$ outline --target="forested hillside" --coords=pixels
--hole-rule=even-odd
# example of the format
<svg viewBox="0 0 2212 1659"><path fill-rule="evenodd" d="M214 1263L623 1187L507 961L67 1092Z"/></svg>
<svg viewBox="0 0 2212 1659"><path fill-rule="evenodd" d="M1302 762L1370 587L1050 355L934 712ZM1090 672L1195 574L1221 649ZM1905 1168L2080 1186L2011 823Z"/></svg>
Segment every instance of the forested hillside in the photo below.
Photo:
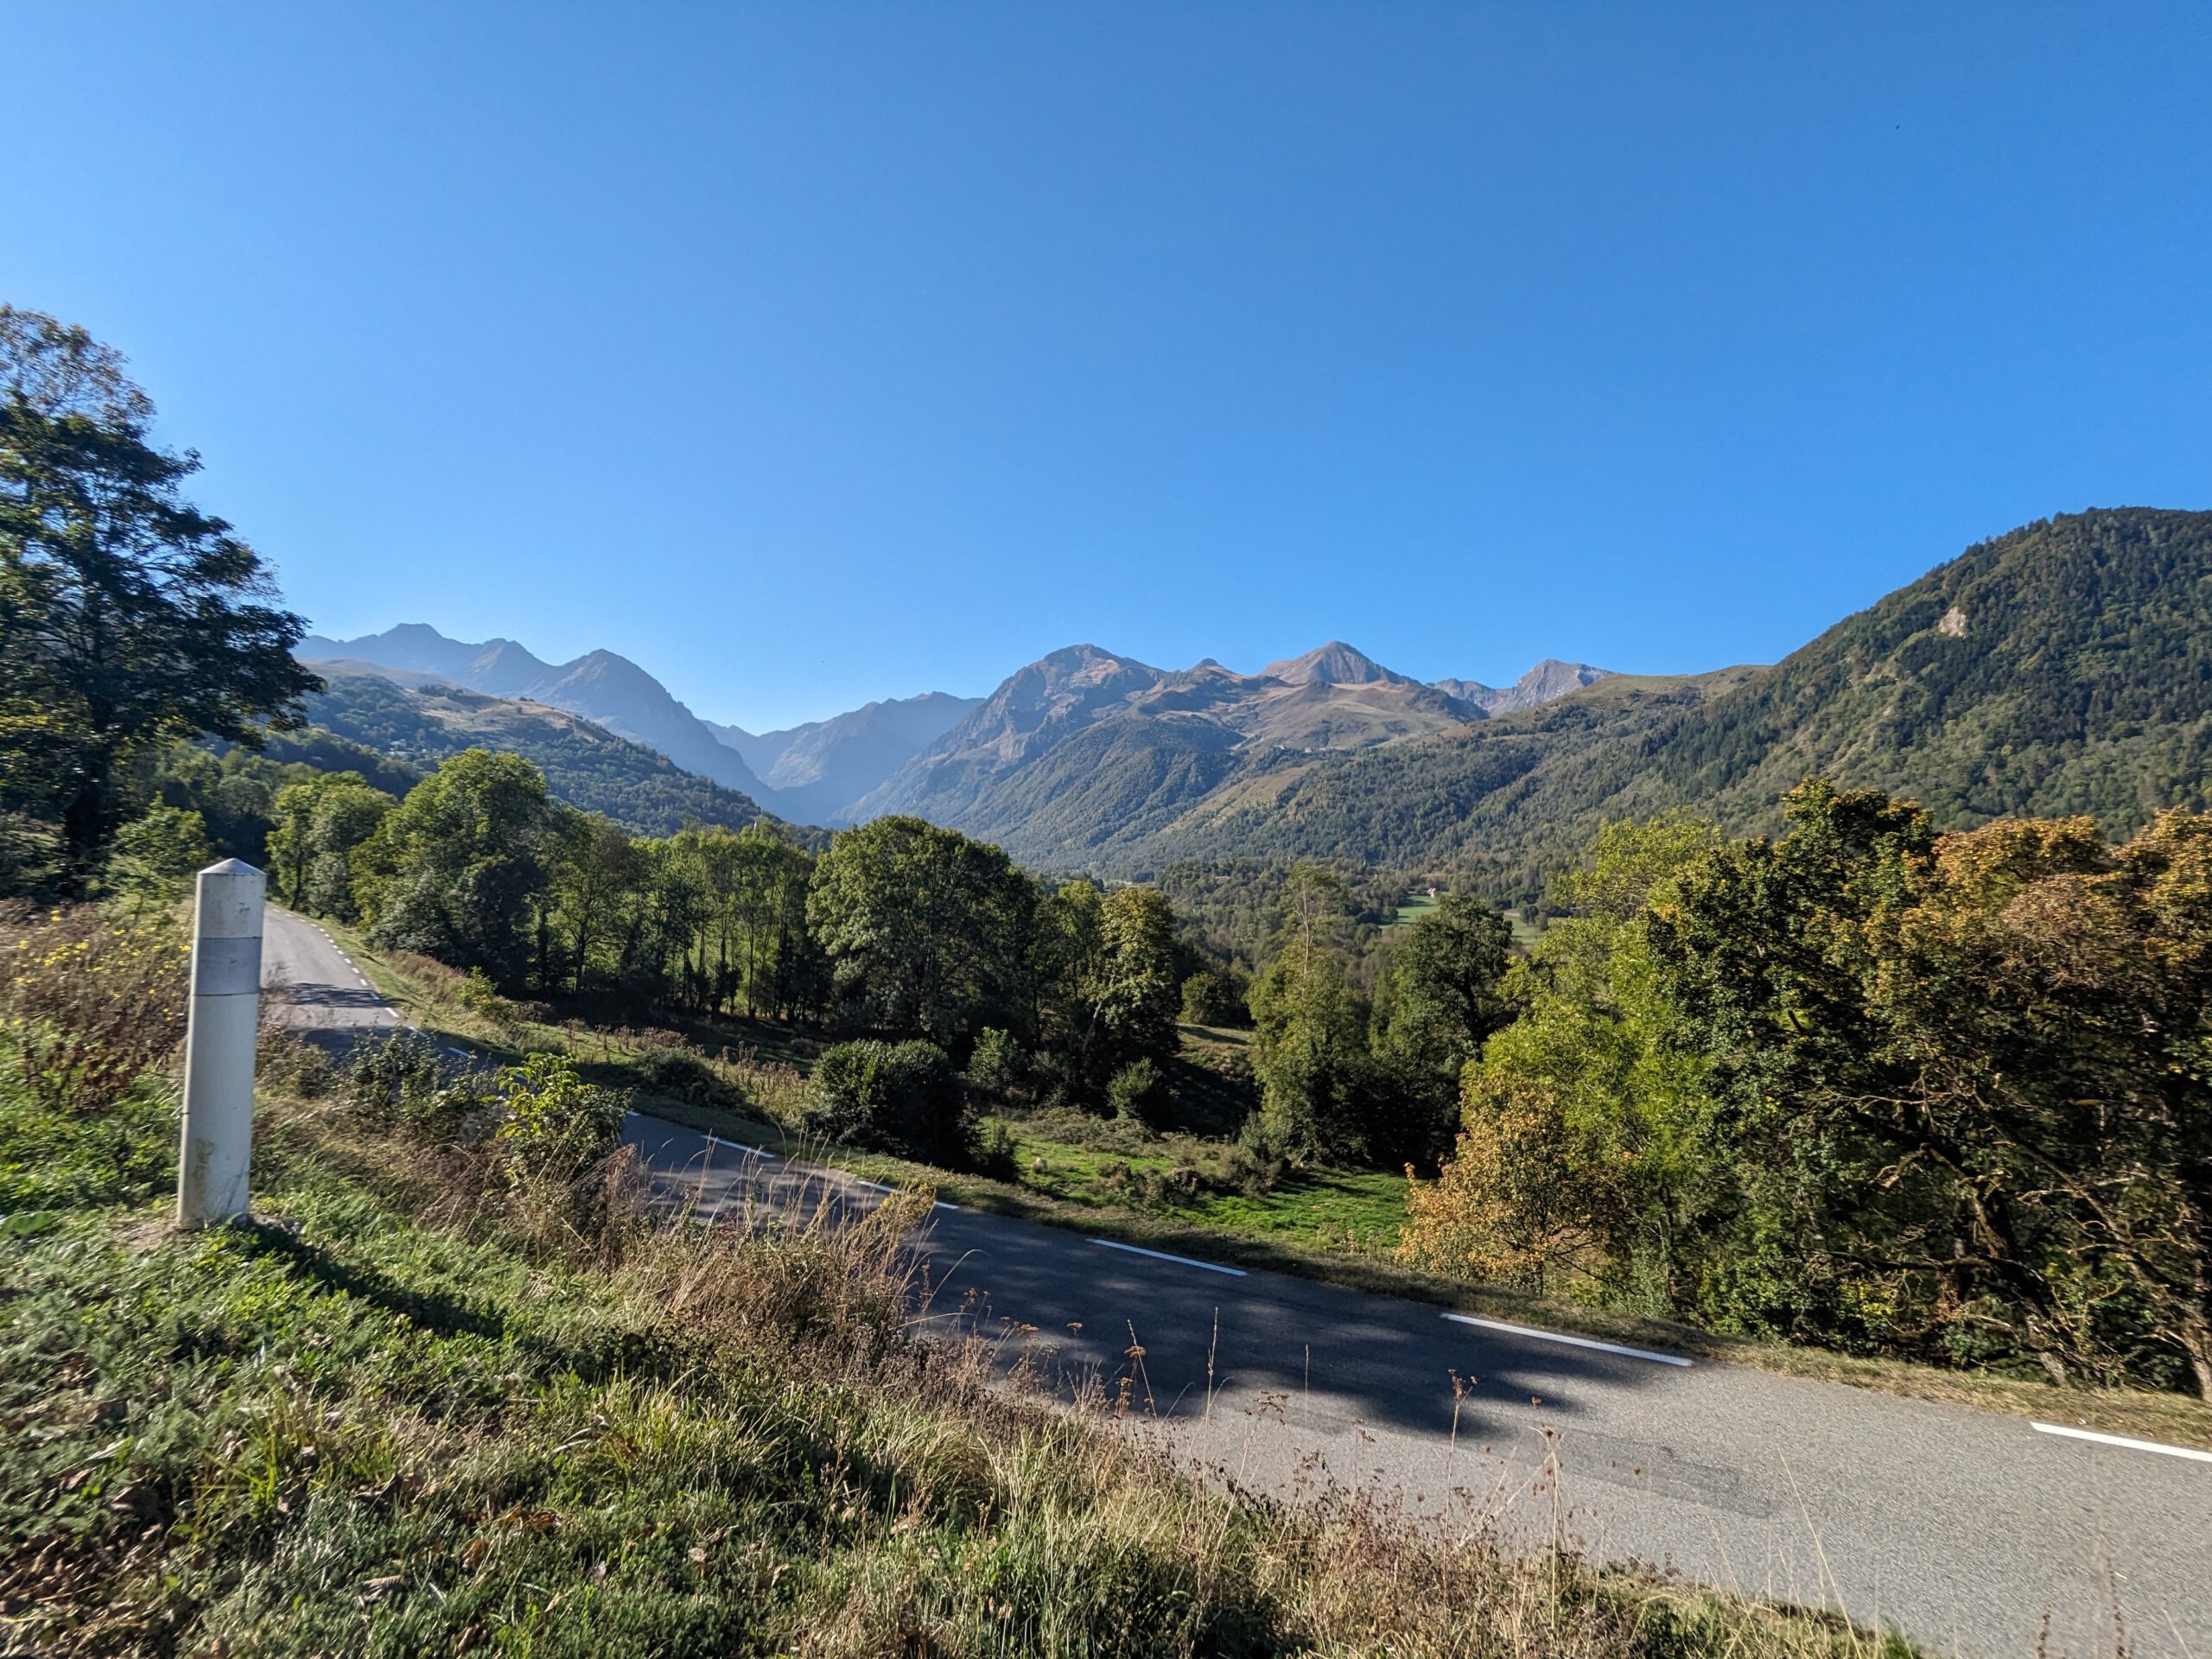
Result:
<svg viewBox="0 0 2212 1659"><path fill-rule="evenodd" d="M775 819L750 798L678 768L652 747L618 736L562 709L435 685L406 686L372 674L323 667L327 689L306 704L308 721L355 744L423 770L473 747L523 754L542 771L555 798L580 810L599 812L637 833L666 836L692 823L734 828Z"/></svg>
<svg viewBox="0 0 2212 1659"><path fill-rule="evenodd" d="M1059 650L1011 675L980 707L855 806L853 817L906 811L1000 840L1043 865L1119 869L1114 851L1174 825L1179 814L1238 773L1292 754L1379 750L1484 721L1484 704L1394 671L1339 640L1270 664L1256 675L1240 674L1209 658L1186 670L1165 671L1085 645ZM1486 699L1561 695L1599 671L1543 664L1509 693L1453 681Z"/></svg>
<svg viewBox="0 0 2212 1659"><path fill-rule="evenodd" d="M1272 752L1228 766L1188 798L1084 839L1040 801L1026 823L994 825L1022 858L1142 874L1179 858L1283 855L1331 858L1401 869L1458 869L1497 880L1556 866L1605 822L1686 805L1739 831L1773 829L1782 796L1813 772L1921 799L1941 826L1966 828L2006 815L2090 813L2112 833L2132 833L2165 804L2202 805L2212 747L2212 513L2122 509L2054 518L1974 547L1766 670L1737 669L1671 680L1611 676L1541 708L1349 754ZM1141 793L1107 753L1066 768L1091 798Z"/></svg>
<svg viewBox="0 0 2212 1659"><path fill-rule="evenodd" d="M497 639L480 644L450 639L424 624L404 624L378 634L343 641L311 634L302 641L297 654L315 663L385 674L404 683L416 683L423 677L496 697L540 702L582 717L601 728L656 750L684 770L708 779L759 802L772 794L740 755L645 670L620 655L601 649L563 664L548 664L516 641Z"/></svg>
<svg viewBox="0 0 2212 1659"><path fill-rule="evenodd" d="M1710 798L1732 822L1771 824L1779 797L1813 770L1915 796L1947 827L1968 827L2003 815L2089 813L2113 831L2134 831L2167 805L2202 806L2212 733L2212 513L2129 509L2056 517L1979 545L1834 628L1671 736L1661 768L1670 787L1693 798Z"/></svg>

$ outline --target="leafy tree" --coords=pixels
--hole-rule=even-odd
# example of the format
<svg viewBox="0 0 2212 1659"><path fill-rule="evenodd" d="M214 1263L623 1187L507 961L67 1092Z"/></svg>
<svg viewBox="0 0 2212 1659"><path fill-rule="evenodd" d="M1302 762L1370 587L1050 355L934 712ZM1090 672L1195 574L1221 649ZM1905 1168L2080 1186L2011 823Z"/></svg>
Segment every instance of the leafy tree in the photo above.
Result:
<svg viewBox="0 0 2212 1659"><path fill-rule="evenodd" d="M326 772L279 790L270 804L273 823L267 837L268 854L279 894L293 907L352 921L356 915L354 855L373 835L397 803L353 772Z"/></svg>
<svg viewBox="0 0 2212 1659"><path fill-rule="evenodd" d="M1366 1042L1368 1009L1349 983L1343 962L1344 883L1325 868L1306 865L1294 868L1284 895L1284 920L1272 958L1254 984L1249 1000L1257 1037L1255 1071L1262 1086L1262 1121L1273 1144L1298 1155L1336 1160L1363 1155L1369 1142L1368 1109L1373 1077Z"/></svg>
<svg viewBox="0 0 2212 1659"><path fill-rule="evenodd" d="M1937 839L1916 809L1815 781L1791 796L1788 837L1740 844L1682 884L1677 906L1653 927L1663 964L1726 1084L1740 1165L1763 1177L1758 1209L1786 1217L1798 1249L1774 1274L1776 1313L1833 1339L1966 1357L2024 1351L2055 1374L2158 1375L2158 1352L2212 1399L2212 1092L2206 1082L2206 1009L2212 995L2212 818L2171 811L2125 848L2107 849L2091 820L2009 821Z"/></svg>
<svg viewBox="0 0 2212 1659"><path fill-rule="evenodd" d="M156 804L142 817L123 826L116 838L111 871L115 885L149 897L169 899L187 892L198 871L207 867L213 857L201 816L194 810Z"/></svg>
<svg viewBox="0 0 2212 1659"><path fill-rule="evenodd" d="M620 975L619 944L630 933L626 923L644 899L649 861L638 842L600 813L577 813L563 817L553 848L549 880L549 918L563 941L569 984L580 991Z"/></svg>
<svg viewBox="0 0 2212 1659"><path fill-rule="evenodd" d="M1174 1056L1179 1041L1175 1020L1179 1004L1174 916L1164 899L1154 890L1130 887L1103 896L1089 882L1075 882L1054 893L1045 907L1045 933L1051 944L1040 978L1048 1041L1059 1051L1068 1082L1080 1099L1104 1103L1109 1078L1140 1059L1158 1067Z"/></svg>
<svg viewBox="0 0 2212 1659"><path fill-rule="evenodd" d="M1013 1097L1025 1090L1030 1060L1008 1033L997 1027L985 1027L978 1035L964 1074L970 1086L986 1096L1002 1101Z"/></svg>
<svg viewBox="0 0 2212 1659"><path fill-rule="evenodd" d="M808 922L830 963L837 995L864 1024L880 1030L920 1033L947 1046L963 1046L987 1024L1018 1032L1035 1023L1027 952L1034 935L1037 899L1034 885L1000 849L912 817L888 817L838 834L816 867L808 902Z"/></svg>
<svg viewBox="0 0 2212 1659"><path fill-rule="evenodd" d="M67 883L80 891L91 879L118 827L119 773L133 757L182 735L207 734L251 744L267 726L297 723L301 698L321 684L290 656L305 625L276 604L261 561L227 524L185 502L179 486L200 467L195 455L163 454L147 442L151 404L123 377L116 353L41 315L0 308L0 807L49 813L60 823Z"/></svg>
<svg viewBox="0 0 2212 1659"><path fill-rule="evenodd" d="M779 1016L818 1012L828 993L830 972L825 953L809 927L808 907L817 858L785 826L759 823L740 832L742 854L741 899L747 941L747 1004L749 1013L772 1012Z"/></svg>
<svg viewBox="0 0 2212 1659"><path fill-rule="evenodd" d="M1124 1064L1143 1058L1159 1063L1173 1057L1178 1046L1177 1019L1181 995L1176 975L1175 918L1165 898L1153 888L1128 885L1108 895L1102 905L1102 974L1086 995L1099 1026L1110 1034L1116 1058Z"/></svg>
<svg viewBox="0 0 2212 1659"><path fill-rule="evenodd" d="M1608 825L1597 838L1586 868L1560 878L1554 899L1569 914L1548 928L1529 957L1509 969L1500 992L1516 1018L1490 1037L1462 1081L1465 1100L1548 1098L1582 1154L1610 1167L1616 1201L1600 1212L1618 1230L1609 1242L1608 1289L1656 1313L1670 1312L1694 1272L1700 1230L1731 1191L1730 1176L1705 1154L1711 1108L1706 1061L1680 1040L1681 1016L1662 985L1644 924L1652 906L1670 904L1681 874L1697 867L1719 843L1713 827L1682 817ZM1430 1196L1432 1208L1446 1203L1452 1189L1447 1181Z"/></svg>
<svg viewBox="0 0 2212 1659"><path fill-rule="evenodd" d="M1214 1027L1247 1023L1250 1015L1243 1002L1250 984L1230 970L1205 967L1186 976L1181 987L1181 1015L1185 1022Z"/></svg>
<svg viewBox="0 0 2212 1659"><path fill-rule="evenodd" d="M143 431L150 425L156 411L149 396L124 373L126 360L119 352L96 340L82 327L63 324L48 315L0 303L0 397L25 405L48 417L75 416L118 429Z"/></svg>
<svg viewBox="0 0 2212 1659"><path fill-rule="evenodd" d="M1490 1033L1505 1022L1509 1012L1498 991L1509 959L1512 931L1505 918L1481 899L1452 892L1413 923L1393 953L1379 999L1380 1061L1387 1077L1370 1135L1377 1156L1429 1165L1446 1148L1457 1114L1459 1075Z"/></svg>
<svg viewBox="0 0 2212 1659"><path fill-rule="evenodd" d="M460 968L480 968L502 985L521 982L531 957L533 909L546 883L556 819L542 773L521 757L472 749L443 763L385 817L359 854L360 905L379 944L431 955Z"/></svg>
<svg viewBox="0 0 2212 1659"><path fill-rule="evenodd" d="M216 856L235 856L264 868L268 861L266 837L273 823L274 795L289 783L302 780L304 770L276 763L263 753L232 747L219 757L203 743L176 741L137 760L120 791L124 814L156 803L200 812Z"/></svg>
<svg viewBox="0 0 2212 1659"><path fill-rule="evenodd" d="M1509 1011L1497 993L1510 959L1512 929L1504 917L1480 898L1450 892L1413 923L1392 960L1389 1039L1397 1046L1416 1052L1453 1077L1479 1052L1483 1040L1506 1021Z"/></svg>
<svg viewBox="0 0 2212 1659"><path fill-rule="evenodd" d="M1456 1154L1433 1182L1411 1179L1399 1256L1419 1266L1503 1282L1526 1284L1541 1294L1550 1294L1564 1274L1593 1275L1618 1226L1622 1198L1615 1170L1572 1122L1557 1092L1547 1087L1472 1071L1464 1129L1457 1140Z"/></svg>

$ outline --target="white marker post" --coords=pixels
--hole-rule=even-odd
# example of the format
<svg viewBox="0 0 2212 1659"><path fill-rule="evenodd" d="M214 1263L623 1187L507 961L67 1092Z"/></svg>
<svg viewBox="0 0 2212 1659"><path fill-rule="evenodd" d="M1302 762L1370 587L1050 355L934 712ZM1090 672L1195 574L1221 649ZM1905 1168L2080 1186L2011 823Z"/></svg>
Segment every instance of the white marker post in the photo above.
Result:
<svg viewBox="0 0 2212 1659"><path fill-rule="evenodd" d="M178 1196L178 1224L191 1228L228 1220L247 1213L265 887L263 872L234 858L203 869L197 877L195 931L191 965L191 1001L186 1052L182 1138Z"/></svg>

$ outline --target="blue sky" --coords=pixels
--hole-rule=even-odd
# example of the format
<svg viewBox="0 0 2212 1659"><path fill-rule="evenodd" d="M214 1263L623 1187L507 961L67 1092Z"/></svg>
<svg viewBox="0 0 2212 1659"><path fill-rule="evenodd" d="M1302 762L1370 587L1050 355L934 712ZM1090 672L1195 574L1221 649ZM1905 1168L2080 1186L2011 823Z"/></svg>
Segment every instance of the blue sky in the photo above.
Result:
<svg viewBox="0 0 2212 1659"><path fill-rule="evenodd" d="M1262 4L10 8L0 10L0 297L79 321L125 351L162 409L162 437L204 454L198 499L241 526L318 628L346 634L420 620L465 638L505 633L557 660L602 645L638 658L702 714L762 728L927 687L978 693L1045 650L1084 639L1168 666L1210 655L1247 670L1338 635L1411 674L1506 680L1547 654L1655 671L1773 658L1977 538L2093 504L2212 505L2212 7Z"/></svg>

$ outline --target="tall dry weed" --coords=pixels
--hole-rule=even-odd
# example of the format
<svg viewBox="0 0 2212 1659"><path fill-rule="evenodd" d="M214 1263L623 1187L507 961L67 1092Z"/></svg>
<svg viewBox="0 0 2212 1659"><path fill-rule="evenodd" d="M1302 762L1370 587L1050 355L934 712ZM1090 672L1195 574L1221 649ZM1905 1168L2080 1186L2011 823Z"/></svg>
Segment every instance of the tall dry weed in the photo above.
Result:
<svg viewBox="0 0 2212 1659"><path fill-rule="evenodd" d="M41 911L18 905L0 911L0 1039L6 1063L40 1104L49 1110L98 1111L121 1097L147 1070L174 1052L185 1033L189 950L181 930L162 915L126 921L89 904Z"/></svg>

